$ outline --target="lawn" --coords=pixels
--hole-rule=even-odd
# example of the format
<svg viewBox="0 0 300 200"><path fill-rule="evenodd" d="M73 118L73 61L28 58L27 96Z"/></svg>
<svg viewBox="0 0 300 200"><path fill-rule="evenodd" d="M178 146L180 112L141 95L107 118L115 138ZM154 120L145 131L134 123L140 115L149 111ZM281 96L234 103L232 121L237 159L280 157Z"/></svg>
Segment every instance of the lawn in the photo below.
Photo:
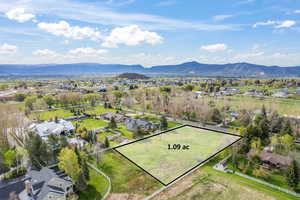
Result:
<svg viewBox="0 0 300 200"><path fill-rule="evenodd" d="M70 110L62 109L60 110L54 110L42 112L31 113L29 116L30 119L35 120L54 120L55 117L62 118L64 118L74 116L74 115Z"/></svg>
<svg viewBox="0 0 300 200"><path fill-rule="evenodd" d="M104 142L105 138L106 137L111 136L115 136L115 134L107 131L106 132L102 132L97 134L97 139L100 141Z"/></svg>
<svg viewBox="0 0 300 200"><path fill-rule="evenodd" d="M130 140L133 139L133 132L127 129L125 125L121 124L118 124L118 128L115 130L118 131L123 134L121 135L125 138Z"/></svg>
<svg viewBox="0 0 300 200"><path fill-rule="evenodd" d="M88 182L88 188L84 191L79 193L79 200L97 200L102 198L105 194L108 189L109 184L107 180L101 175L94 170L90 168L89 171L90 179Z"/></svg>
<svg viewBox="0 0 300 200"><path fill-rule="evenodd" d="M106 112L116 112L116 110L111 108L103 108L105 107L101 105L97 105L99 106L91 107L87 110L86 111L87 114L94 115L99 115Z"/></svg>
<svg viewBox="0 0 300 200"><path fill-rule="evenodd" d="M158 135L117 148L116 150L120 152L164 183L167 184L193 167L200 163L227 146L240 139L240 137L197 128L187 126ZM174 149L174 145L181 145L181 147ZM188 146L189 148L183 149L184 146Z"/></svg>
<svg viewBox="0 0 300 200"><path fill-rule="evenodd" d="M83 128L84 126L87 130L100 129L98 128L103 128L108 125L108 123L102 120L92 119L84 119L84 120L73 122L74 125L78 123L79 124L79 128Z"/></svg>
<svg viewBox="0 0 300 200"><path fill-rule="evenodd" d="M169 121L168 122L168 127L169 129L172 128L179 126L183 125L182 124L177 122Z"/></svg>
<svg viewBox="0 0 300 200"><path fill-rule="evenodd" d="M111 178L112 186L112 193L122 193L137 194L145 196L149 195L161 187L162 185L150 176L144 172L127 160L124 157L113 151L106 151L102 157L102 161L96 166Z"/></svg>

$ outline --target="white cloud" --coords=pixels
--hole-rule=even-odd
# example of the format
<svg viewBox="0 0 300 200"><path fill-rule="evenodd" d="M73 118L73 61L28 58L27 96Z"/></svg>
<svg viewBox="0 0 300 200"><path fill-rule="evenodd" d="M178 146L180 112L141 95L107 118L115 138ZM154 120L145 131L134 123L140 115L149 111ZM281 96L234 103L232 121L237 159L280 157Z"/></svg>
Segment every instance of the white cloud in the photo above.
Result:
<svg viewBox="0 0 300 200"><path fill-rule="evenodd" d="M213 20L216 21L222 21L227 19L235 17L232 15L217 15L213 17Z"/></svg>
<svg viewBox="0 0 300 200"><path fill-rule="evenodd" d="M296 14L300 14L300 10L295 10L294 13Z"/></svg>
<svg viewBox="0 0 300 200"><path fill-rule="evenodd" d="M35 51L34 50L33 55L41 56L54 57L58 55L57 53L51 50L47 49L40 49Z"/></svg>
<svg viewBox="0 0 300 200"><path fill-rule="evenodd" d="M72 55L83 56L96 56L104 54L108 52L107 50L103 49L97 49L86 47L88 48L78 48L70 50L68 53Z"/></svg>
<svg viewBox="0 0 300 200"><path fill-rule="evenodd" d="M241 25L223 24L209 24L201 21L187 20L183 20L150 14L130 12L122 12L114 8L110 7L103 1L94 1L89 3L85 1L81 1L60 0L58 5L57 1L49 0L10 0L8 1L0 1L0 12L4 12L12 7L11 5L22 5L22 7L30 8L36 15L51 16L56 18L67 19L96 24L119 26L127 26L131 24L136 24L148 30L176 30L183 29L196 30L211 31L234 30L240 29Z"/></svg>
<svg viewBox="0 0 300 200"><path fill-rule="evenodd" d="M80 48L72 49L66 52L62 53L58 53L54 51L47 49L41 49L37 50L32 53L33 55L40 56L44 58L52 58L50 59L56 58L54 59L65 61L69 59L77 59L91 57L96 57L100 55L102 55L108 52L107 50L103 49L96 49L88 47L84 48ZM89 62L89 60L85 61L88 62Z"/></svg>
<svg viewBox="0 0 300 200"><path fill-rule="evenodd" d="M259 26L264 26L273 25L277 23L276 21L269 20L265 22L258 22L256 23L251 27L256 28Z"/></svg>
<svg viewBox="0 0 300 200"><path fill-rule="evenodd" d="M120 44L122 44L130 46L135 46L143 44L148 44L155 45L161 43L162 43L163 39L161 36L154 32L146 31L148 30L141 30L138 25L128 25L130 26L120 27L114 28L108 36L104 38L104 42L102 44L103 47L112 48L116 48Z"/></svg>
<svg viewBox="0 0 300 200"><path fill-rule="evenodd" d="M286 20L284 21L279 23L276 27L277 28L288 28L293 26L297 23L295 21L291 20Z"/></svg>
<svg viewBox="0 0 300 200"><path fill-rule="evenodd" d="M18 48L17 46L8 44L7 43L3 43L5 44L0 45L0 54L13 54L17 52Z"/></svg>
<svg viewBox="0 0 300 200"><path fill-rule="evenodd" d="M94 40L100 39L102 37L100 32L93 28L89 27L69 26L71 25L67 22L65 21L61 21L58 23L46 23L44 22L38 23L38 27L43 30L47 32L51 33L57 36L62 36L76 40L81 40L87 38Z"/></svg>
<svg viewBox="0 0 300 200"><path fill-rule="evenodd" d="M276 28L288 28L294 26L296 23L296 21L291 20L279 21L275 21L269 20L265 22L258 22L256 23L251 27L256 28L259 26L268 26L272 25Z"/></svg>
<svg viewBox="0 0 300 200"><path fill-rule="evenodd" d="M25 9L23 8L17 8L13 9L5 13L5 14L9 19L19 21L17 22L23 23L32 19L34 19L35 15L34 15L30 13L25 13Z"/></svg>
<svg viewBox="0 0 300 200"><path fill-rule="evenodd" d="M200 49L213 53L227 50L227 48L228 48L226 44L222 43L216 43L218 44L205 45L201 46Z"/></svg>

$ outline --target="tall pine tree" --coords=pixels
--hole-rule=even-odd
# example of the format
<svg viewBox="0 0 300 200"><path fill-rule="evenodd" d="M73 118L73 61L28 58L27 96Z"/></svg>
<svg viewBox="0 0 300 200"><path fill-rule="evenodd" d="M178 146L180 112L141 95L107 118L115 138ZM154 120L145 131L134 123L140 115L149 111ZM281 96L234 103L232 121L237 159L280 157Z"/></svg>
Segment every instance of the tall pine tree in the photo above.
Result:
<svg viewBox="0 0 300 200"><path fill-rule="evenodd" d="M299 183L299 173L298 162L297 164L296 160L293 160L287 171L286 177L287 183L292 189L296 190L297 187Z"/></svg>

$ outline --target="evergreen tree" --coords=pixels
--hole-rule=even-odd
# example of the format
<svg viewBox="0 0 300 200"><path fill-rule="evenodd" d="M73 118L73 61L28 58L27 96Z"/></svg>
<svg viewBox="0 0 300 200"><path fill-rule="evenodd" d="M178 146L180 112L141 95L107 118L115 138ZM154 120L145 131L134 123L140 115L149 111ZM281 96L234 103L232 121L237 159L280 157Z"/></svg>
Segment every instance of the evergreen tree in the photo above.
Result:
<svg viewBox="0 0 300 200"><path fill-rule="evenodd" d="M299 183L299 173L298 162L297 164L296 160L293 160L291 164L287 170L286 177L287 184L293 189L296 190L297 187Z"/></svg>
<svg viewBox="0 0 300 200"><path fill-rule="evenodd" d="M26 145L25 147L28 153L30 159L32 163L35 167L40 168L47 165L49 160L50 160L50 153L48 149L48 146L39 135L31 133L30 133L28 138L26 141Z"/></svg>
<svg viewBox="0 0 300 200"><path fill-rule="evenodd" d="M282 134L286 134L293 135L293 130L291 126L290 120L286 120L283 127L280 132Z"/></svg>
<svg viewBox="0 0 300 200"><path fill-rule="evenodd" d="M166 130L168 128L168 124L167 120L165 116L162 116L160 120L160 126L161 130Z"/></svg>
<svg viewBox="0 0 300 200"><path fill-rule="evenodd" d="M104 141L105 148L108 148L110 145L110 143L107 137L105 137L105 143Z"/></svg>
<svg viewBox="0 0 300 200"><path fill-rule="evenodd" d="M138 126L134 132L134 137L136 138L140 137L144 135L144 133L140 126Z"/></svg>
<svg viewBox="0 0 300 200"><path fill-rule="evenodd" d="M117 128L117 125L114 117L111 117L108 127L109 125L109 128L113 128L111 129Z"/></svg>
<svg viewBox="0 0 300 200"><path fill-rule="evenodd" d="M264 119L260 121L257 128L258 128L259 134L259 136L258 136L261 140L264 143L262 144L266 144L268 143L269 135L269 123L267 119Z"/></svg>

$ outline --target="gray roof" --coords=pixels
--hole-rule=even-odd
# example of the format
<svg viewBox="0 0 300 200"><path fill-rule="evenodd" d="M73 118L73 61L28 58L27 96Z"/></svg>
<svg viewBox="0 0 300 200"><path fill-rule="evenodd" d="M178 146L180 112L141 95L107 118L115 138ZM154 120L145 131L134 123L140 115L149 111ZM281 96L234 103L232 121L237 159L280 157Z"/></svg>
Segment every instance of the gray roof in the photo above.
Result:
<svg viewBox="0 0 300 200"><path fill-rule="evenodd" d="M31 129L35 129L40 136L42 137L46 137L50 135L51 134L60 134L64 131L71 131L75 129L75 128L71 122L63 120L59 120L59 122L57 123L53 121L40 123L41 124L34 124L31 126L30 127Z"/></svg>
<svg viewBox="0 0 300 200"><path fill-rule="evenodd" d="M43 200L47 196L49 192L59 192L63 193L64 190L66 186L60 186L61 183L65 183L64 184L68 183L68 186L73 184L72 183L69 178L64 172L57 170L59 169L52 169L44 167L40 170L32 170L28 172L28 176L30 176L35 191L39 191L35 194L36 196L36 200Z"/></svg>

